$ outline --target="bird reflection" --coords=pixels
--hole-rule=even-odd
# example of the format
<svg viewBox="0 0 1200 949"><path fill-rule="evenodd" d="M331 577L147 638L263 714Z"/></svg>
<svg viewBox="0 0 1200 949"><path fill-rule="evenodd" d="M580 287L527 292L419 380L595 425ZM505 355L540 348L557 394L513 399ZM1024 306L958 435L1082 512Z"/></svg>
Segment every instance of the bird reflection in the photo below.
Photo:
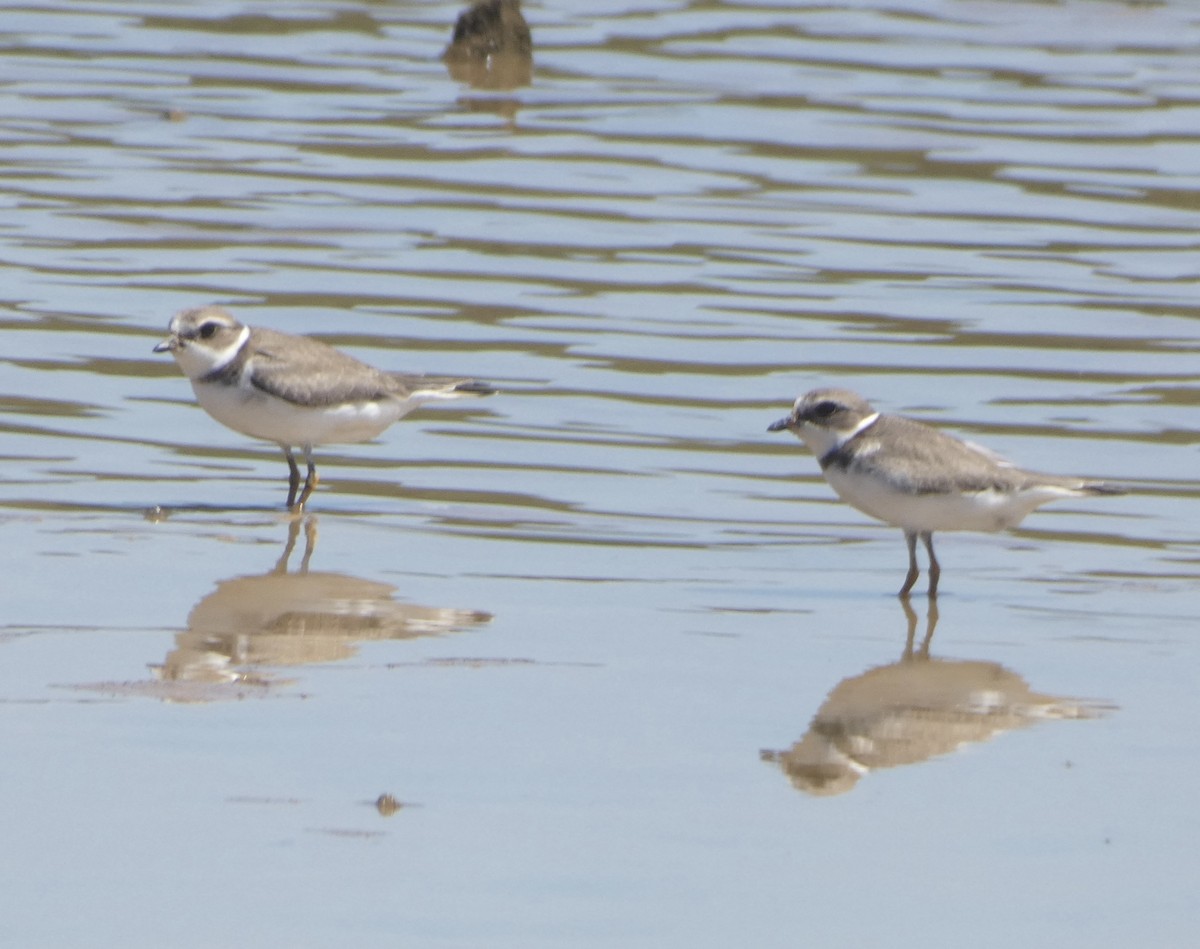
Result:
<svg viewBox="0 0 1200 949"><path fill-rule="evenodd" d="M291 520L286 545L274 567L264 575L240 577L218 582L216 589L198 602L189 614L187 630L177 635L175 647L154 670L161 682L178 685L180 694L166 697L187 699L187 685L235 684L241 688L277 684L262 668L344 660L354 654L359 642L429 636L459 631L488 622L492 615L474 610L428 607L398 602L388 584L337 573L309 570L317 539L317 520L312 516ZM298 570L289 573L289 565L302 529L306 543ZM221 697L202 688L196 691L197 700Z"/></svg>
<svg viewBox="0 0 1200 949"><path fill-rule="evenodd" d="M831 691L802 738L784 751L762 751L762 759L778 764L796 788L814 795L831 796L851 791L862 776L876 769L915 764L953 751L966 744L986 741L1000 734L1045 720L1095 718L1112 707L1104 704L1034 693L1019 675L994 662L934 659L928 653L938 616L936 603L931 600L924 637L919 645L915 644L918 616L908 601L901 601L907 620L907 641L900 660L843 680Z"/></svg>

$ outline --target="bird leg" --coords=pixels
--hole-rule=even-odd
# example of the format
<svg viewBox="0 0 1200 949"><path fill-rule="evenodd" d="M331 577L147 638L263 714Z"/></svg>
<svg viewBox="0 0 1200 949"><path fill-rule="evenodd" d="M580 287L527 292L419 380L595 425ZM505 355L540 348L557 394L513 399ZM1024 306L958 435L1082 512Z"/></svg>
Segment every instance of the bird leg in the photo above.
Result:
<svg viewBox="0 0 1200 949"><path fill-rule="evenodd" d="M932 599L936 598L938 581L940 576L940 566L936 558L934 551L932 537L932 531L920 533L929 557L929 583L928 596Z"/></svg>
<svg viewBox="0 0 1200 949"><path fill-rule="evenodd" d="M289 466L289 491L287 501L287 507L292 510L296 510L294 504L300 481L300 472L290 447L286 445L282 445L285 456Z"/></svg>
<svg viewBox="0 0 1200 949"><path fill-rule="evenodd" d="M296 512L302 510L309 497L319 482L319 477L312 456L312 445L307 443L303 446L307 469L307 476L300 496L295 508ZM296 481L298 481L299 471L295 470Z"/></svg>
<svg viewBox="0 0 1200 949"><path fill-rule="evenodd" d="M904 534L909 556L909 569L904 584L899 592L900 598L907 598L919 575L919 570L916 557L916 546L917 532L905 530Z"/></svg>

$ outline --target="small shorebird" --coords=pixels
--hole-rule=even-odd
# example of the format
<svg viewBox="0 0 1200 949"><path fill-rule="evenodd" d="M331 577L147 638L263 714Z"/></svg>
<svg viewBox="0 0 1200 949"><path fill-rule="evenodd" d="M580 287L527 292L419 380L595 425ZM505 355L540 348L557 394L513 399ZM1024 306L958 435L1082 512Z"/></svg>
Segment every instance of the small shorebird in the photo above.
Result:
<svg viewBox="0 0 1200 949"><path fill-rule="evenodd" d="M168 337L153 348L155 352L169 352L191 383L201 407L216 420L239 433L277 443L283 450L289 466L288 508L300 512L319 481L312 455L314 445L369 441L405 415L426 402L492 394L494 388L474 380L383 372L315 339L246 326L221 307L207 306L180 311L170 321ZM291 446L302 446L308 474L297 500L301 477Z"/></svg>
<svg viewBox="0 0 1200 949"><path fill-rule="evenodd" d="M899 595L906 598L919 576L915 545L919 536L929 554L929 596L936 596L940 568L934 553L932 535L937 530L996 531L1015 527L1034 509L1053 500L1124 493L1119 487L1089 480L1034 473L1016 467L979 446L959 440L932 427L905 417L881 414L855 392L830 388L811 391L797 399L790 415L770 425L768 431L789 430L802 439L818 458L825 477L841 499L864 513L903 530L909 554L909 570Z"/></svg>

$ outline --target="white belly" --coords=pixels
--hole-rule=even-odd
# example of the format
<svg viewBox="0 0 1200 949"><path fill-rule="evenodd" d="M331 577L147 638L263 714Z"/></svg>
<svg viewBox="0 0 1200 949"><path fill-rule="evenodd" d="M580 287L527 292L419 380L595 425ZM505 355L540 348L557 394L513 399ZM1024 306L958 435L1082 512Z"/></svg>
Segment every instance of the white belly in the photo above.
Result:
<svg viewBox="0 0 1200 949"><path fill-rule="evenodd" d="M283 445L313 445L367 441L376 437L413 407L395 399L353 403L337 406L317 408L299 407L255 389L211 383L193 382L193 388L200 405L215 419L235 431Z"/></svg>
<svg viewBox="0 0 1200 949"><path fill-rule="evenodd" d="M1052 500L1075 496L1075 492L1053 486L1039 486L1015 492L987 491L964 494L907 494L879 480L830 467L826 474L827 480L842 499L864 513L905 530L924 532L955 530L995 531L1016 527L1034 509Z"/></svg>

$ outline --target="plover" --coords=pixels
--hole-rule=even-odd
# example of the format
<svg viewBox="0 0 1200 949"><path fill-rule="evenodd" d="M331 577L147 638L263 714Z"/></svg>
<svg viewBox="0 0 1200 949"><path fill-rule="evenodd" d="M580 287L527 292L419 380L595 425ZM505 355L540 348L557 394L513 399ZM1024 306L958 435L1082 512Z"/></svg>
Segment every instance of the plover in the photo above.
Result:
<svg viewBox="0 0 1200 949"><path fill-rule="evenodd" d="M1018 468L981 447L953 437L923 423L904 417L879 413L859 395L843 389L826 388L810 391L796 400L791 414L771 424L767 431L789 430L801 438L817 457L825 477L841 499L866 514L903 530L909 554L909 569L899 595L906 598L919 576L915 544L919 537L929 553L929 596L936 596L940 568L934 552L932 536L935 531L960 530L995 531L1016 527L1034 509L1054 500L1124 493L1120 488L1097 481L1036 473Z"/></svg>
<svg viewBox="0 0 1200 949"><path fill-rule="evenodd" d="M387 372L374 368L318 340L245 325L220 306L208 306L180 311L170 320L168 337L153 348L155 352L169 352L189 379L201 407L217 421L238 432L275 443L282 448L289 466L288 508L301 511L319 480L311 453L315 445L368 441L417 407L427 402L493 394L493 387L475 380ZM291 447L301 446L307 465L307 476L300 494L300 473Z"/></svg>

